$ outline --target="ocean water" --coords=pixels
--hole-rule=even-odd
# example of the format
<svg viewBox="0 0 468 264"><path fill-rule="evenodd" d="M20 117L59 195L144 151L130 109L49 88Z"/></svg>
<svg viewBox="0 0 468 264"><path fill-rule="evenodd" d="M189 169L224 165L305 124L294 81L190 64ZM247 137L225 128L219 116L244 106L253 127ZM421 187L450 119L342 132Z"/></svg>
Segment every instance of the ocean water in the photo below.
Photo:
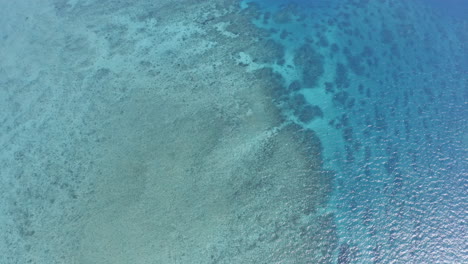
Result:
<svg viewBox="0 0 468 264"><path fill-rule="evenodd" d="M0 0L0 201L0 264L111 263L213 263L467 263L468 99L468 1L458 0L240 0L139 0L135 1L59 0Z"/></svg>
<svg viewBox="0 0 468 264"><path fill-rule="evenodd" d="M283 46L286 50L284 58L279 58L273 67L284 77L287 94L284 99L284 111L289 119L317 132L322 143L325 168L335 172L333 193L327 209L334 213L338 231L339 244L334 263L466 263L467 121L468 63L466 1L257 1L245 1L243 5L256 4L263 14L253 21L259 27L272 32L269 37Z"/></svg>

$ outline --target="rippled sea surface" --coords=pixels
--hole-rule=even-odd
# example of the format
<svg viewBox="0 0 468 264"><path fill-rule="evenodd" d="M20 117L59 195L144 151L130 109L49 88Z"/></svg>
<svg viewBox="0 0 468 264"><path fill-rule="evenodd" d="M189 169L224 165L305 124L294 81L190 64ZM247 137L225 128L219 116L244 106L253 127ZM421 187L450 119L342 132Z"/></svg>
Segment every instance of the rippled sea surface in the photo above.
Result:
<svg viewBox="0 0 468 264"><path fill-rule="evenodd" d="M0 264L62 264L279 263L283 264L328 263L468 263L467 219L468 153L468 1L456 0L128 0L24 0L12 1L0 0Z"/></svg>
<svg viewBox="0 0 468 264"><path fill-rule="evenodd" d="M336 172L332 197L328 209L335 212L339 241L336 263L466 263L467 130L468 60L466 14L460 17L460 10L467 10L465 1L250 1L259 5L264 14L254 21L258 27L270 30L272 38L286 49L286 55L278 60L278 69L290 85L287 96L290 118L317 132L323 144L325 167Z"/></svg>

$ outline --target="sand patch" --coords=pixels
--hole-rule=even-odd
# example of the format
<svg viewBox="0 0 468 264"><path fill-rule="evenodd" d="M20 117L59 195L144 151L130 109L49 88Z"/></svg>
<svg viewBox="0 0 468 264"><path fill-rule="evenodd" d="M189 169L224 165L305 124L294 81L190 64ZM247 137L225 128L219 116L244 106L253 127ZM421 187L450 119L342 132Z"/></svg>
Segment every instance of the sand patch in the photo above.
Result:
<svg viewBox="0 0 468 264"><path fill-rule="evenodd" d="M59 34L43 43L54 43L53 62L38 73L38 83L29 84L35 89L43 89L46 99L33 99L43 112L39 119L34 117L34 111L21 110L26 119L44 128L36 136L33 129L8 135L38 139L29 155L38 169L52 163L42 174L41 192L50 195L11 198L27 203L29 198L49 210L30 205L34 218L27 210L28 222L16 224L23 234L31 234L33 225L36 233L14 241L15 233L10 234L11 241L4 245L25 261L32 260L38 263L57 263L64 259L69 263L233 263L304 263L309 260L326 261L334 247L331 215L319 215L317 209L323 206L327 184L320 175L319 149L304 138L305 132L285 123L274 103L281 85L272 75L246 71L244 66L235 61L241 51L261 62L274 61L276 56L255 48L263 48L260 33L250 26L249 9L240 14L237 2L224 1L167 3L163 2L130 4L120 3L64 2L56 1L50 19L52 24L61 25ZM10 81L16 82L20 74L12 70ZM46 82L40 80L51 80L49 90L39 87ZM51 143L45 152L39 151L47 140ZM18 169L20 165L9 162L8 167ZM29 144L18 140L19 149ZM60 188L65 196L53 195ZM321 235L326 241L313 238ZM19 101L20 109L27 104ZM12 211L18 210L11 201ZM31 162L25 159L18 164Z"/></svg>

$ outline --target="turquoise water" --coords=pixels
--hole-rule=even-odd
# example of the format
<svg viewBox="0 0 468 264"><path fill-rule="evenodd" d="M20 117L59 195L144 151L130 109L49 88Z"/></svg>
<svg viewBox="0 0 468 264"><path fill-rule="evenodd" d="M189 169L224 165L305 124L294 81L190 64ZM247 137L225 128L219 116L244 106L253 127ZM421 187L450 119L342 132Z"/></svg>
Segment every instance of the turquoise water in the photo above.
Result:
<svg viewBox="0 0 468 264"><path fill-rule="evenodd" d="M468 79L467 20L459 13L467 8L466 1L314 1L276 1L257 0L243 2L243 7L254 3L262 13L253 23L271 33L269 37L283 46L286 52L272 67L283 76L287 92L283 106L285 115L295 122L316 131L322 143L325 168L335 171L334 188L327 210L334 212L338 230L339 246L335 255L337 263L466 263L466 240L467 120Z"/></svg>
<svg viewBox="0 0 468 264"><path fill-rule="evenodd" d="M468 34L467 1L460 0L123 0L0 0L0 264L197 264L414 263L467 263L466 215L467 207Z"/></svg>

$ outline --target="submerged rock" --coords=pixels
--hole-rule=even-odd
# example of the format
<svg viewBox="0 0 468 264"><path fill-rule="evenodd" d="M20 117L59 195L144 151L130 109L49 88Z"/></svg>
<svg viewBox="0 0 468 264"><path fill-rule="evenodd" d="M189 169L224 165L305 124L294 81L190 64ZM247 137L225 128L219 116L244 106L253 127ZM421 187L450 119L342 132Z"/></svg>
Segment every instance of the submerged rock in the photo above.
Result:
<svg viewBox="0 0 468 264"><path fill-rule="evenodd" d="M303 85L309 88L315 87L319 78L323 75L324 71L324 57L309 45L305 44L300 48L296 51L295 55L294 60L295 65L302 69L302 81Z"/></svg>
<svg viewBox="0 0 468 264"><path fill-rule="evenodd" d="M323 112L319 106L315 105L308 105L304 107L297 113L296 113L299 120L304 123L307 123L317 118L323 118Z"/></svg>

